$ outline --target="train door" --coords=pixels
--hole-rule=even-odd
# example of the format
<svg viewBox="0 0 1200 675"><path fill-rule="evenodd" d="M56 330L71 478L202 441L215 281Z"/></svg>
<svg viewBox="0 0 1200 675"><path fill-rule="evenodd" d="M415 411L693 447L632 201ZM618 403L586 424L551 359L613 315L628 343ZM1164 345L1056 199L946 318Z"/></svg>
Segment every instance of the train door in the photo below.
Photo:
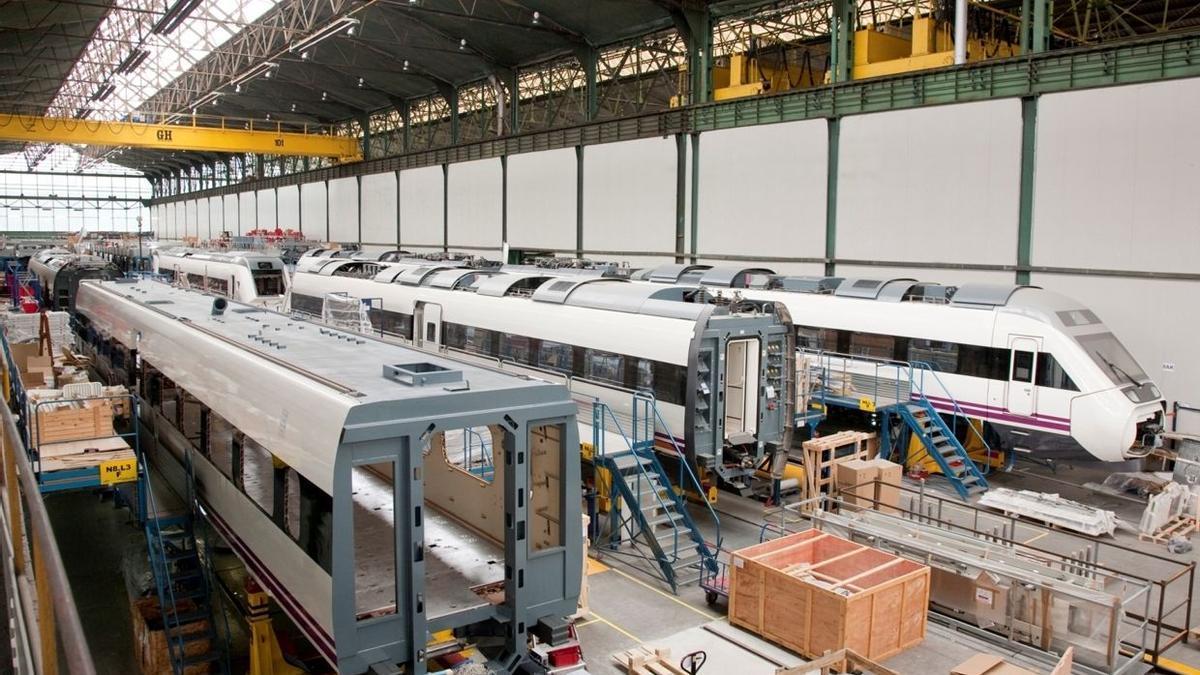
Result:
<svg viewBox="0 0 1200 675"><path fill-rule="evenodd" d="M418 308L418 317L416 335L417 346L436 347L441 344L441 306L433 303L421 303Z"/></svg>
<svg viewBox="0 0 1200 675"><path fill-rule="evenodd" d="M724 400L724 427L726 439L738 442L736 435L747 434L753 435L757 433L759 378L759 361L760 351L758 338L731 339L727 344L726 353Z"/></svg>
<svg viewBox="0 0 1200 675"><path fill-rule="evenodd" d="M1006 406L1008 412L1019 415L1032 416L1037 412L1036 389L1034 382L1037 357L1041 341L1033 337L1009 335L1009 347L1011 351L1011 359Z"/></svg>

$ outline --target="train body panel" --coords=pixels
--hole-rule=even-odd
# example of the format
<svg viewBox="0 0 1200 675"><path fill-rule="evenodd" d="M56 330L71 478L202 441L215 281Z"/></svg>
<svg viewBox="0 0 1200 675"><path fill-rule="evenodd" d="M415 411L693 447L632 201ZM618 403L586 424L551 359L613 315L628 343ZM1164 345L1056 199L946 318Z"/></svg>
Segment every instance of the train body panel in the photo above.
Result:
<svg viewBox="0 0 1200 675"><path fill-rule="evenodd" d="M214 252L192 249L171 247L154 249L153 254L153 271L180 280L185 277L191 287L215 293L239 301L274 309L282 308L290 281L284 264L278 256L249 252Z"/></svg>
<svg viewBox="0 0 1200 675"><path fill-rule="evenodd" d="M643 283L677 283L690 287L709 279L721 279L725 286L710 290L780 303L788 308L796 328L798 346L812 352L847 354L846 365L861 381L877 370L876 359L928 363L932 374L914 376L934 380L914 384L940 411L984 420L995 428L1008 448L1044 454L1085 454L1106 461L1117 461L1147 452L1163 422L1164 406L1161 395L1140 366L1094 313L1070 298L1035 287L967 284L958 288L920 283L912 279L872 280L773 277L762 270L725 271L697 267L639 274ZM782 290L790 286L820 291Z"/></svg>
<svg viewBox="0 0 1200 675"><path fill-rule="evenodd" d="M109 280L119 277L120 273L116 266L100 257L73 253L60 249L47 249L34 254L29 261L29 270L37 277L42 289L42 301L44 307L55 310L73 310L80 282L86 279Z"/></svg>

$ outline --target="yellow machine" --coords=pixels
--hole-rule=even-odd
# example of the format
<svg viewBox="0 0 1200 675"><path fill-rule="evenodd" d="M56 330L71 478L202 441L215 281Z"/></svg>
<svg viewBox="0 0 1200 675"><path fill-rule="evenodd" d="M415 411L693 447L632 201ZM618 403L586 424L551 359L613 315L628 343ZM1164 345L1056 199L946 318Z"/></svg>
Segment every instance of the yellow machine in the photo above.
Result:
<svg viewBox="0 0 1200 675"><path fill-rule="evenodd" d="M301 675L304 671L287 663L284 658L271 622L268 594L251 578L247 578L245 585L247 608L247 619L250 641L249 675Z"/></svg>
<svg viewBox="0 0 1200 675"><path fill-rule="evenodd" d="M1003 452L994 449L990 450L984 444L981 439L982 431L982 422L972 419L968 421L975 430L975 433L967 433L963 445L969 456L981 470L987 470L983 467L989 467L993 470L1001 470L1005 465L1006 458ZM920 439L915 434L910 436L907 457L906 469L911 470L915 469L930 474L941 474L941 469L931 457Z"/></svg>
<svg viewBox="0 0 1200 675"><path fill-rule="evenodd" d="M954 63L953 29L949 23L937 21L929 16L915 18L907 30L888 25L858 30L854 34L852 79L861 79L948 66ZM990 36L972 35L968 38L967 55L968 62L1013 56L1019 54L1019 46Z"/></svg>

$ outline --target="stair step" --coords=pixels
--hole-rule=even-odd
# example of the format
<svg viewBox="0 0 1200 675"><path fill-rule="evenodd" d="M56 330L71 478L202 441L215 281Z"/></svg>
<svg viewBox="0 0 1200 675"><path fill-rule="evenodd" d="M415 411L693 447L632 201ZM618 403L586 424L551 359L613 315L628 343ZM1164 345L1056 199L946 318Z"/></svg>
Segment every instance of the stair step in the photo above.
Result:
<svg viewBox="0 0 1200 675"><path fill-rule="evenodd" d="M651 519L647 519L647 524L652 527L661 524L675 523L682 520L682 515L675 511L670 511Z"/></svg>
<svg viewBox="0 0 1200 675"><path fill-rule="evenodd" d="M169 619L169 628L180 627L201 620L209 619L209 613L206 607L204 608L198 608L188 612L182 613L175 613L168 611L163 612L164 622L164 626L168 625Z"/></svg>
<svg viewBox="0 0 1200 675"><path fill-rule="evenodd" d="M219 652L210 651L205 653L186 657L183 660L183 665L186 666L199 665L207 663L212 663L218 661L221 657Z"/></svg>

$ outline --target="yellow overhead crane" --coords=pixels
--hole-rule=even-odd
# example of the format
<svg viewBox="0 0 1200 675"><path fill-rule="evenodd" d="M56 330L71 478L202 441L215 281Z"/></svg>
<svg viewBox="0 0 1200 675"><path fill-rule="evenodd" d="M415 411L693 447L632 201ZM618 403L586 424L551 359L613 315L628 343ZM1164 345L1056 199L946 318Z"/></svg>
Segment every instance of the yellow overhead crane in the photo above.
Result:
<svg viewBox="0 0 1200 675"><path fill-rule="evenodd" d="M342 161L355 161L361 159L360 140L353 137L316 133L284 132L278 124L248 121L247 128L231 128L222 119L219 126L202 126L191 124L139 123L135 122L42 117L0 113L0 141L123 147L159 150L199 151L325 157L332 157Z"/></svg>

